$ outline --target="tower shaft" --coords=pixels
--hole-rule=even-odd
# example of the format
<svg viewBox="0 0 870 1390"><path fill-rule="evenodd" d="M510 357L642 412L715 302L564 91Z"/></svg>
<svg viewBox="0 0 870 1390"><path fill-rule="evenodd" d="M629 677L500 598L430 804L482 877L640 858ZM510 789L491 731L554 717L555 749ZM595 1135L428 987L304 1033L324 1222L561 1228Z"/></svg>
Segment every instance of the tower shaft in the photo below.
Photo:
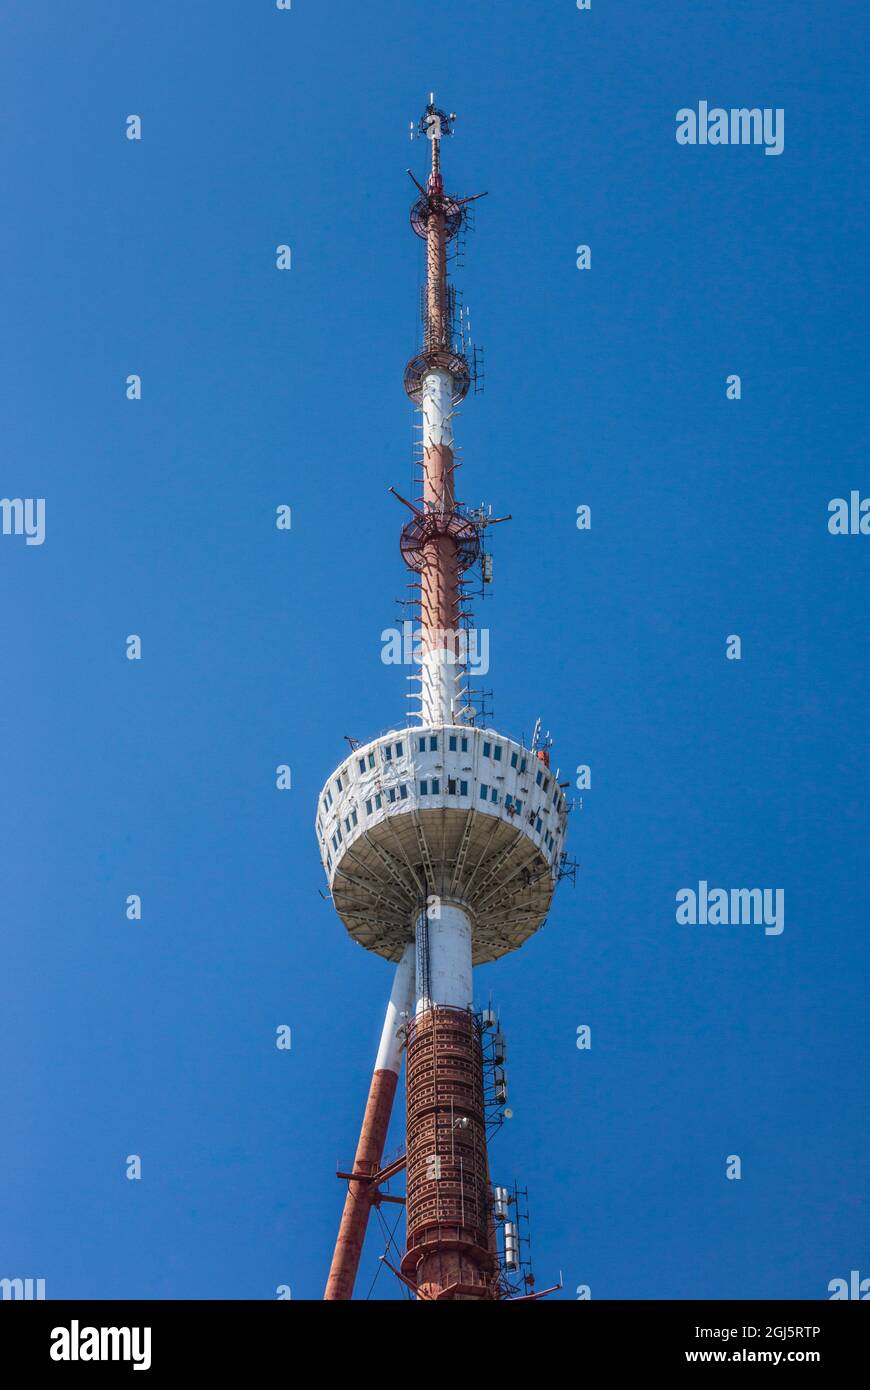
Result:
<svg viewBox="0 0 870 1390"><path fill-rule="evenodd" d="M441 902L419 915L416 928L416 1007L407 1038L406 1110L407 1149L407 1239L402 1271L424 1299L466 1300L497 1297L497 1263L490 1217L491 1206L486 1141L483 1064L480 1027L472 1009L472 926L468 913L460 905Z"/></svg>
<svg viewBox="0 0 870 1390"><path fill-rule="evenodd" d="M409 1031L407 1053L407 1247L401 1268L424 1299L467 1301L497 1297L497 1259L490 1243L490 1196L485 1123L482 1049L478 1024L471 1010L431 1004L418 1012Z"/></svg>

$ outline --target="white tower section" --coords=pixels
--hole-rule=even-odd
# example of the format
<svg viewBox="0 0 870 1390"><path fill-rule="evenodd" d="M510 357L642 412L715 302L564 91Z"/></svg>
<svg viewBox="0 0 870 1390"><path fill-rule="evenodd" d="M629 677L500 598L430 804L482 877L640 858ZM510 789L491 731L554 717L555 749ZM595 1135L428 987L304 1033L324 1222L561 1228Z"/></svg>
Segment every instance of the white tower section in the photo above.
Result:
<svg viewBox="0 0 870 1390"><path fill-rule="evenodd" d="M462 652L457 645L462 639L462 634L442 631L440 641L437 634L426 634L431 644L422 651L420 664L421 696L420 722L425 725L443 725L457 722L455 711L460 703L459 696ZM453 378L446 370L433 370L425 375L422 385L421 409L423 424L422 440L424 457L446 448L452 456L454 441L452 422L453 410ZM443 490L435 505L446 511L451 504L451 499L445 496Z"/></svg>
<svg viewBox="0 0 870 1390"><path fill-rule="evenodd" d="M473 934L470 916L459 905L437 902L418 916L416 931L416 1010L418 1014L434 1004L466 1009L473 1005L472 960Z"/></svg>
<svg viewBox="0 0 870 1390"><path fill-rule="evenodd" d="M375 1071L387 1070L398 1075L401 1069L403 1039L401 1030L415 1003L416 991L415 968L415 943L408 943L397 966L390 998L388 1003L379 1047L375 1064Z"/></svg>

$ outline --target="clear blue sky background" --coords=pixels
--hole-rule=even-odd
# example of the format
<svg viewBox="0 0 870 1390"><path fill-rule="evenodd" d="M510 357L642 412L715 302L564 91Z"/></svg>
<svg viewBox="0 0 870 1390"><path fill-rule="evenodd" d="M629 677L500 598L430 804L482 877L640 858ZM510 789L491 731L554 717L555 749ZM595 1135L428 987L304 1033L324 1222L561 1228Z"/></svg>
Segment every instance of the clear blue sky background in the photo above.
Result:
<svg viewBox="0 0 870 1390"><path fill-rule="evenodd" d="M408 166L428 156L407 138L431 88L461 119L444 161L456 192L487 190L460 282L487 355L486 392L462 412L466 496L514 516L495 536L495 589L488 604L496 726L526 736L541 713L563 773L588 762L594 781L569 829L578 886L562 885L546 928L518 954L478 973L479 1000L493 993L510 1040L513 1120L491 1149L495 1178L529 1187L538 1283L591 1284L593 1298L825 1298L829 1279L870 1267L867 1237L867 603L870 539L828 535L827 500L870 485L863 415L866 237L865 6L782 3L534 3L296 0L290 14L260 0L7 6L0 101L3 166L2 495L47 498L47 540L40 549L0 536L3 647L0 1277L45 1277L49 1297L272 1298L282 1282L299 1298L320 1297L343 1196L333 1168L351 1158L392 972L349 940L327 901L312 828L316 795L353 735L365 740L403 718L405 681L378 657L405 580L396 542L403 511L385 492L411 478L411 417L400 374L416 345L421 246L408 229ZM676 145L675 110L699 102L785 107L785 153ZM677 927L674 893L699 881L785 889L786 929ZM381 1248L371 1240L359 1284L368 1290ZM127 894L143 895L143 923L125 920ZM274 768L292 765L293 792L275 791ZM142 403L124 399L129 372L143 375ZM126 634L142 635L143 662L125 660ZM274 529L277 504L293 506L292 533ZM593 246L592 272L574 268L578 242ZM143 117L142 143L124 138L127 114ZM125 1179L127 1154L142 1155L143 1181ZM743 661L725 661L729 633L742 635ZM577 504L592 505L592 532L576 531ZM730 372L743 375L743 400L724 398ZM290 274L273 266L281 242L294 250ZM728 1154L743 1157L742 1181L725 1180ZM273 1044L280 1023L294 1030L289 1055ZM592 1026L592 1051L576 1050L577 1025ZM403 1297L386 1271L374 1294Z"/></svg>

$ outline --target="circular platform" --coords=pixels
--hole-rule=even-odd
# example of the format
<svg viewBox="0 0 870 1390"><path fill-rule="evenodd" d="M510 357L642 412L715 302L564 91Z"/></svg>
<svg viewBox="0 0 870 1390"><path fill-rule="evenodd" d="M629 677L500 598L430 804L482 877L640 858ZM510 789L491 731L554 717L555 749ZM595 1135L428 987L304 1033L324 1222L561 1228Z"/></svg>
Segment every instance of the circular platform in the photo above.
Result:
<svg viewBox="0 0 870 1390"><path fill-rule="evenodd" d="M406 394L415 404L420 405L423 399L425 377L435 371L446 371L452 378L452 400L454 405L458 405L468 393L471 383L471 372L467 359L463 354L437 348L416 354L405 367L403 382Z"/></svg>
<svg viewBox="0 0 870 1390"><path fill-rule="evenodd" d="M491 730L454 725L396 730L354 751L325 784L318 803L317 828L322 858L336 909L350 934L361 946L396 961L412 935L415 916L431 895L462 904L473 921L473 964L490 962L515 949L544 924L553 893L567 830L567 807L556 776L531 750Z"/></svg>

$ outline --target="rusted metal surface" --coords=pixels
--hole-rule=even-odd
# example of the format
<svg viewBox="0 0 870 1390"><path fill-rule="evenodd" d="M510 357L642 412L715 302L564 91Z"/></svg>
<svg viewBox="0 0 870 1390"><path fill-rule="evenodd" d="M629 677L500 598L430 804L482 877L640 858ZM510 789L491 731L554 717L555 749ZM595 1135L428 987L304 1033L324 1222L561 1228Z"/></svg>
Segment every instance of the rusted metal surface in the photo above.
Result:
<svg viewBox="0 0 870 1390"><path fill-rule="evenodd" d="M498 1296L497 1261L491 1246L491 1207L486 1144L482 1051L477 1021L471 1011L435 1005L418 1015L409 1027L407 1054L407 1245L401 1271L418 1287L422 1298L490 1299Z"/></svg>
<svg viewBox="0 0 870 1390"><path fill-rule="evenodd" d="M429 352L449 347L450 326L448 321L447 304L446 241L444 214L440 210L433 212L429 219L427 229L427 319L426 348Z"/></svg>
<svg viewBox="0 0 870 1390"><path fill-rule="evenodd" d="M373 1198L378 1190L367 1180L379 1172L398 1079L397 1072L390 1070L376 1070L372 1078L361 1132L352 1171L363 1181L350 1180L324 1298L328 1301L351 1300Z"/></svg>

